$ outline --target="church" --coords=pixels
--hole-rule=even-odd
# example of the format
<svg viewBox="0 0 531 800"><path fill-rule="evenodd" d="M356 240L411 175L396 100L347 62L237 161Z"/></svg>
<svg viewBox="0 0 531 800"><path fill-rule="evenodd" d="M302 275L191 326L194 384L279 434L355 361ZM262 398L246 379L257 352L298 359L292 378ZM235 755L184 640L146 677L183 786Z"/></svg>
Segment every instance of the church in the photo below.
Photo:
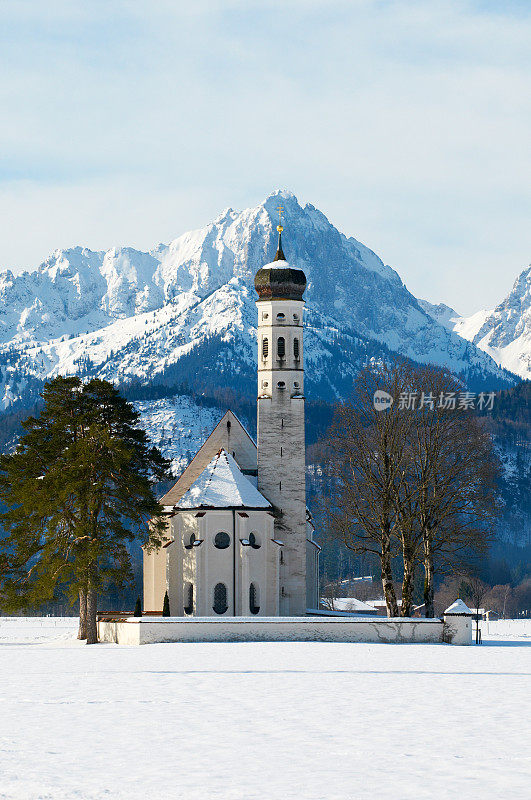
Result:
<svg viewBox="0 0 531 800"><path fill-rule="evenodd" d="M235 415L228 410L172 488L160 499L167 517L167 538L159 550L144 551L144 613L160 613L167 591L171 616L301 616L318 605L319 546L315 541L311 516L306 505L305 472L305 416L303 344L305 273L289 266L282 249L282 224L278 224L278 247L274 260L257 271L255 278L258 315L258 354L257 439L256 443Z"/></svg>

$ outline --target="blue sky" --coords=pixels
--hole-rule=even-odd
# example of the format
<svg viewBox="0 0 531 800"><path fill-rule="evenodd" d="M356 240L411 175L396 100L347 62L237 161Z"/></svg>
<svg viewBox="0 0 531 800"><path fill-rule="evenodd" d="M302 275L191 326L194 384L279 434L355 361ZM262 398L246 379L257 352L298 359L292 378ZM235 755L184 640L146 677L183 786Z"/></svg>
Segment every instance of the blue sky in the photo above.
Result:
<svg viewBox="0 0 531 800"><path fill-rule="evenodd" d="M526 2L308 0L277 2L182 2L131 0L53 1L0 2L0 268L33 268L55 248L82 244L97 249L126 244L146 249L208 222L224 208L256 205L275 187L290 188L301 201L314 203L344 232L361 240L399 271L408 288L418 296L451 304L464 314L495 304L506 294L519 271L531 260L529 177L531 173L531 5Z"/></svg>

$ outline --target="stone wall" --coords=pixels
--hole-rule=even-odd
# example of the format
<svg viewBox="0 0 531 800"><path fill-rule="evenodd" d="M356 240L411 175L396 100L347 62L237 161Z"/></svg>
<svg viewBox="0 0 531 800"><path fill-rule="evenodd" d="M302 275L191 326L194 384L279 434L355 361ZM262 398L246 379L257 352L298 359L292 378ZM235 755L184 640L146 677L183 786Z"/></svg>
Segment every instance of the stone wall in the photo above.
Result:
<svg viewBox="0 0 531 800"><path fill-rule="evenodd" d="M126 618L99 622L99 634L102 641L128 645L161 642L296 641L393 643L434 643L471 644L471 632L470 619L465 617L454 617L450 622L440 619L408 618L343 618L337 619L304 617L274 617L266 618L246 617L222 619L212 617L194 618Z"/></svg>

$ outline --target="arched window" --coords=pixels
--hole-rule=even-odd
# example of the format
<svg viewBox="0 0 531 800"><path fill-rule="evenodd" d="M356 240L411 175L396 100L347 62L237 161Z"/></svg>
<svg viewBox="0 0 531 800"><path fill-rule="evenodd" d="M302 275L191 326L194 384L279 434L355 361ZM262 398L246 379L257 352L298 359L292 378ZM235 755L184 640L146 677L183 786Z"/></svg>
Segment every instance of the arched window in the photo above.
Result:
<svg viewBox="0 0 531 800"><path fill-rule="evenodd" d="M190 616L193 612L193 584L189 582L185 582L183 589L183 595L184 613Z"/></svg>
<svg viewBox="0 0 531 800"><path fill-rule="evenodd" d="M299 360L300 356L299 340L298 338L294 338L293 346L294 350L294 356L295 360Z"/></svg>
<svg viewBox="0 0 531 800"><path fill-rule="evenodd" d="M227 602L227 588L224 583L219 583L214 587L213 600L213 609L215 613L220 615L225 613L228 609Z"/></svg>
<svg viewBox="0 0 531 800"><path fill-rule="evenodd" d="M283 322L285 321L285 314L281 312L277 313L277 321L282 323Z"/></svg>
<svg viewBox="0 0 531 800"><path fill-rule="evenodd" d="M186 542L185 545L185 549L190 549L193 547L195 540L196 542L196 537L194 533L192 533L188 538L187 544Z"/></svg>
<svg viewBox="0 0 531 800"><path fill-rule="evenodd" d="M248 537L249 545L254 549L259 549L260 545L256 535L254 532L251 532Z"/></svg>
<svg viewBox="0 0 531 800"><path fill-rule="evenodd" d="M218 532L214 538L214 544L217 549L227 549L230 545L230 537L228 533L224 532Z"/></svg>
<svg viewBox="0 0 531 800"><path fill-rule="evenodd" d="M285 382L283 381L279 381L277 384L278 389L283 390L285 389Z"/></svg>
<svg viewBox="0 0 531 800"><path fill-rule="evenodd" d="M268 339L266 336L262 341L262 356L265 360L266 359L268 355Z"/></svg>
<svg viewBox="0 0 531 800"><path fill-rule="evenodd" d="M259 603L258 590L255 584L251 582L249 589L249 609L251 614L255 615L259 613L260 609Z"/></svg>
<svg viewBox="0 0 531 800"><path fill-rule="evenodd" d="M279 337L277 341L277 356L280 360L281 359L285 358L285 338L283 337Z"/></svg>

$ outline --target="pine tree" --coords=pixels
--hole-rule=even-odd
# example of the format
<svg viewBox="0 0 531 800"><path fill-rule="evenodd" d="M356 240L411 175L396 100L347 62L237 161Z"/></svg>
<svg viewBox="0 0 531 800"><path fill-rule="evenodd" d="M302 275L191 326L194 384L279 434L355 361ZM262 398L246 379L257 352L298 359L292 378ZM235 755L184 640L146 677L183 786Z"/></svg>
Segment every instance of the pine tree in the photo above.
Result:
<svg viewBox="0 0 531 800"><path fill-rule="evenodd" d="M135 605L133 617L142 617L142 608L141 601L140 597L137 597Z"/></svg>
<svg viewBox="0 0 531 800"><path fill-rule="evenodd" d="M79 378L56 378L45 386L43 393L44 406L39 418L30 417L23 425L25 431L14 453L2 456L0 460L0 500L7 509L0 517L6 536L3 543L8 554L8 566L2 580L2 603L5 608L26 608L38 606L52 598L58 589L65 590L72 601L79 595L80 607L86 603L86 630L81 623L79 635L85 635L89 644L97 641L97 597L111 582L119 589L132 580L132 565L127 545L138 538L146 546L160 546L165 530L163 511L154 494L155 483L168 477L169 464L156 448L150 447L146 434L139 426L139 415L109 382L94 379L84 385Z"/></svg>
<svg viewBox="0 0 531 800"><path fill-rule="evenodd" d="M168 617L171 616L170 612L170 608L168 592L166 591L164 598L162 616Z"/></svg>

